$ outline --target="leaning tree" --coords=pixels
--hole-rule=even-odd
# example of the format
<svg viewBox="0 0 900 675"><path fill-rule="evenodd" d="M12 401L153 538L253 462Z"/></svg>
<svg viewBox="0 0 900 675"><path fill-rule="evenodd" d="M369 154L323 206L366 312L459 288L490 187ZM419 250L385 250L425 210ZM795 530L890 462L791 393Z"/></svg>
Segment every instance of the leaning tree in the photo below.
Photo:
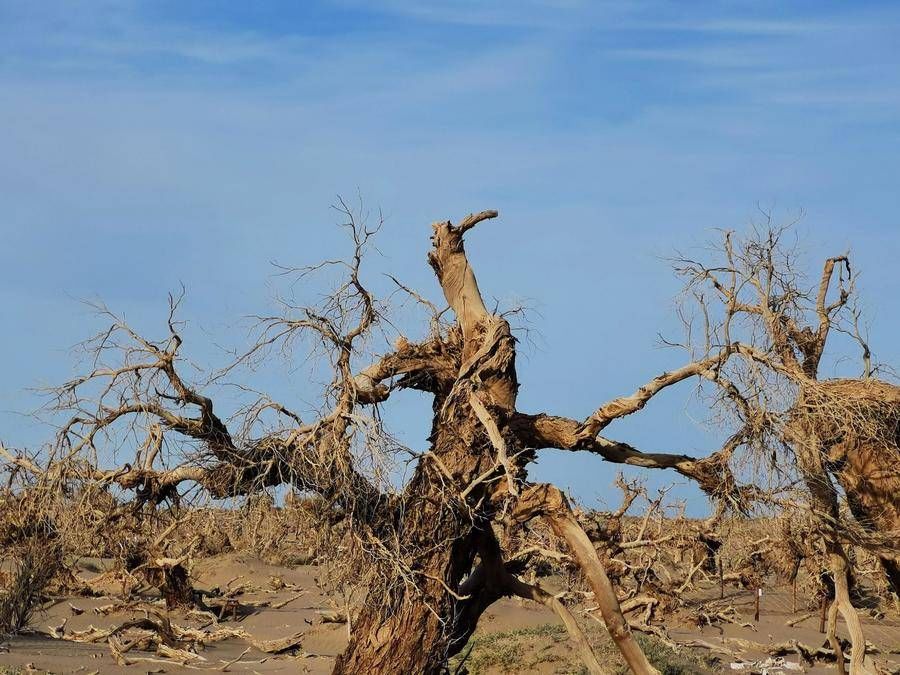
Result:
<svg viewBox="0 0 900 675"><path fill-rule="evenodd" d="M541 587L521 580L523 557L512 555L509 543L534 520L545 524L558 536L589 583L610 634L634 673L656 673L633 637L598 553L559 487L530 481L527 470L543 447L595 454L607 461L639 467L671 469L696 482L705 493L743 507L752 491L737 485L728 462L746 436L741 430L720 450L700 459L678 454L646 453L602 434L615 420L641 410L660 390L695 377L714 379L734 354L753 355L754 346L724 341L678 368L658 375L630 393L606 402L585 420L517 409L516 342L507 317L487 309L463 243L478 225L498 216L495 210L470 215L456 223L434 222L429 260L453 316L398 283L398 287L432 312L427 336L415 342L399 335L390 347L373 357L373 342L391 328L383 306L365 284L360 266L376 228L341 203L354 246L350 258L285 272L304 284L322 269L338 270L342 281L315 307L284 302L282 313L260 317L253 344L233 361L248 364L305 339L330 373L317 415L307 419L288 406L261 395L228 419L211 398L216 383L236 372L230 367L199 383L190 378L173 297L166 337L153 341L107 311L111 324L84 345L91 357L88 371L53 391L52 410L67 413L41 475L44 482L71 481L73 476L131 494L134 505L153 507L198 487L216 499L247 494L286 484L325 503L331 527L342 534L341 556L358 570L366 592L346 651L336 660L335 673L438 673L466 643L484 610L501 597L515 595L542 603L560 614L590 672L605 672L567 607ZM415 454L410 478L399 488L386 481L380 455L394 448L381 423L379 412L400 389L415 390L432 399L429 448ZM114 468L100 468L116 430L134 455ZM11 456L12 463L38 471L32 459Z"/></svg>
<svg viewBox="0 0 900 675"><path fill-rule="evenodd" d="M682 314L691 336L685 345L696 355L731 353L731 357L718 370L707 373L717 400L739 422L735 437L761 461L761 468L788 481L798 478L803 486L833 580L835 596L829 612L829 639L837 654L839 671L845 672L835 631L838 611L845 618L852 640L851 672L867 673L866 646L860 621L851 601L848 545L863 547L879 557L895 595L900 591L900 388L877 377L878 371L861 327L854 275L848 254L825 258L820 273L809 282L803 273L792 226L775 226L769 213L765 222L744 238L727 231L703 260L682 256L676 261L676 271L687 280L686 298L696 311ZM853 378L824 378L822 374L826 344L838 334L850 339L861 351L861 375ZM840 508L840 491L845 496L852 518L845 517Z"/></svg>

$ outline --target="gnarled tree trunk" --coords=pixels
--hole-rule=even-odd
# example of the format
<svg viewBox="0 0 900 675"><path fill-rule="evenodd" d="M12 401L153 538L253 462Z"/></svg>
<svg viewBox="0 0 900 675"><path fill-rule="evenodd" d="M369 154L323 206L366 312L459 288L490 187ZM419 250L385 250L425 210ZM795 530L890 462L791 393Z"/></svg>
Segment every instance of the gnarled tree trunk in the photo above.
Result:
<svg viewBox="0 0 900 675"><path fill-rule="evenodd" d="M423 457L407 490L405 513L398 525L398 533L405 558L410 562L407 578L403 578L396 569L386 569L381 584L368 590L368 601L354 626L353 639L334 669L334 673L438 673L448 657L463 645L453 648L455 635L461 632L471 634L478 617L469 615L472 626L460 625L460 600L451 593L472 570L477 552L476 531L472 516L455 496L446 494L452 485L440 465L460 484L470 483L492 463L484 442L476 438L474 420L460 406L450 405L444 414L454 417L457 424L435 423L431 455Z"/></svg>
<svg viewBox="0 0 900 675"><path fill-rule="evenodd" d="M471 216L456 227L447 222L434 223L434 248L428 256L461 327L460 369L449 389L435 394L430 451L420 461L405 494L403 514L397 526L401 569L386 569L383 583L368 592L368 602L354 625L354 636L335 666L334 673L392 673L427 674L440 672L448 657L463 647L467 636L472 634L480 612L464 611L469 600L458 592L465 577L472 572L478 550L479 529L491 526L490 483L479 483L478 478L496 468L496 449L477 412L490 409L491 413L506 417L514 410L517 388L514 341L506 321L487 312L463 249L462 234L481 220L497 215L493 211ZM481 405L472 406L473 395Z"/></svg>

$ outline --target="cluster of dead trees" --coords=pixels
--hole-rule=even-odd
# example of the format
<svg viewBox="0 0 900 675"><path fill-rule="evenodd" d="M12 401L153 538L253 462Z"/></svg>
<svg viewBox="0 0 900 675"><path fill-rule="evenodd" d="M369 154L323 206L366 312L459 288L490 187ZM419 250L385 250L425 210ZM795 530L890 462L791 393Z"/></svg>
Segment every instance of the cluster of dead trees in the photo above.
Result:
<svg viewBox="0 0 900 675"><path fill-rule="evenodd" d="M176 298L171 298L167 330L161 339L148 338L102 307L108 326L84 344L91 361L87 372L52 391L48 410L62 416L55 442L39 454L0 450L10 483L55 494L116 495L93 515L110 523L178 505L190 493L225 499L283 485L317 498L317 511L340 542L341 560L369 590L334 673L440 673L468 641L484 611L502 596L518 596L542 603L559 613L590 673L604 672L567 605L525 574L524 560L547 554L565 556L583 577L596 610L633 672L656 673L635 639L622 607L662 580L651 558L643 570L628 569L621 552L648 545L662 534L644 529L623 542L614 517L593 525L578 515L559 487L530 480L528 468L544 448L591 453L609 462L647 469L669 469L694 482L723 511L749 512L758 501L796 509L779 488L800 486L834 586L829 635L833 641L837 614L843 615L852 636L851 672L868 673L865 638L850 596L848 545L862 547L878 556L895 593L900 591L898 529L900 522L900 389L880 379L860 330L849 256L827 258L814 284L806 284L787 240L792 231L766 223L743 239L726 232L708 260L678 257L675 270L685 279L685 363L603 403L585 419L517 409L516 342L508 317L487 309L463 242L498 213L487 211L433 224L429 260L446 301L446 309L397 282L398 289L428 313L426 334L416 341L399 334L378 354L379 341L394 330L384 306L368 288L361 268L377 227L342 202L353 249L348 259L284 271L300 284L326 268L342 275L340 284L316 307L283 302L281 314L259 317L255 341L230 366L198 383L189 379ZM605 435L617 419L640 412L664 388L697 381L730 434L723 446L704 457L645 451ZM317 416L308 418L262 394L227 419L210 396L216 385L245 365L304 344L330 374ZM382 424L379 412L399 389L416 390L433 401L429 447L419 452L399 449ZM818 377L830 335L849 334L861 347L863 372L857 379L825 380ZM187 594L176 556L168 555L161 539L143 536L140 566L166 592ZM399 451L411 455L412 475L399 489L390 482L388 460ZM520 545L535 528L551 533L556 544L525 551ZM626 574L640 580L636 595L622 599L616 584ZM697 541L714 553L717 543L713 525L697 531ZM697 554L692 564L698 571L713 558ZM129 460L110 466L109 458L130 452ZM672 590L680 593L692 583L693 574ZM9 492L7 499L26 499L21 489ZM843 494L851 513L840 510Z"/></svg>

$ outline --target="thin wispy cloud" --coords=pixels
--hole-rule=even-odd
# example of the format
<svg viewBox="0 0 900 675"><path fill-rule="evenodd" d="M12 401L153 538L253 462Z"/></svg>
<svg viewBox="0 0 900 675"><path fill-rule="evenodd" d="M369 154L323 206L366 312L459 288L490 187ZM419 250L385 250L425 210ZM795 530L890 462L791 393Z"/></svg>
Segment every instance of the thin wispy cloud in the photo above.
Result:
<svg viewBox="0 0 900 675"><path fill-rule="evenodd" d="M737 35L767 35L790 36L839 30L847 25L840 20L826 21L811 18L804 20L771 20L767 21L751 19L701 19L690 21L653 22L652 20L633 24L633 27L645 30L662 30L676 32L684 32L713 33Z"/></svg>
<svg viewBox="0 0 900 675"><path fill-rule="evenodd" d="M628 13L637 3L591 2L587 0L499 0L495 2L480 2L476 0L427 0L423 2L410 2L403 0L375 0L370 3L363 3L358 0L341 0L343 6L376 8L380 11L432 23L444 23L471 26L511 28L557 28L571 26L586 14L596 17L615 17ZM457 47L464 48L471 46L464 44Z"/></svg>

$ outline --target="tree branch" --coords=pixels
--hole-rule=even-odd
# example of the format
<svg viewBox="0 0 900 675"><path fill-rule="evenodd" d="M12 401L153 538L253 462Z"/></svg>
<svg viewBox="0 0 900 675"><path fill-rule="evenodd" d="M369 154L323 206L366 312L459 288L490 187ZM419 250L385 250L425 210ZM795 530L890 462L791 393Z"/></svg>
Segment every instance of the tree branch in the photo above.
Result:
<svg viewBox="0 0 900 675"><path fill-rule="evenodd" d="M698 459L685 455L662 453L645 453L626 443L611 440L601 436L585 439L580 434L581 425L576 420L541 413L532 415L517 412L511 419L509 425L523 446L529 447L591 452L610 462L646 468L661 469L673 469L682 475L695 481L702 490L711 497L719 498L726 497L738 504L747 504L744 489L739 487L728 465L728 459L743 439L741 436L733 436L723 448L707 457Z"/></svg>
<svg viewBox="0 0 900 675"><path fill-rule="evenodd" d="M734 351L734 346L728 345L715 354L700 360L689 363L675 370L663 373L639 388L633 394L614 399L597 409L582 425L578 433L579 437L588 438L595 436L613 420L641 410L651 398L665 388L694 376L700 375L708 371L718 369Z"/></svg>

